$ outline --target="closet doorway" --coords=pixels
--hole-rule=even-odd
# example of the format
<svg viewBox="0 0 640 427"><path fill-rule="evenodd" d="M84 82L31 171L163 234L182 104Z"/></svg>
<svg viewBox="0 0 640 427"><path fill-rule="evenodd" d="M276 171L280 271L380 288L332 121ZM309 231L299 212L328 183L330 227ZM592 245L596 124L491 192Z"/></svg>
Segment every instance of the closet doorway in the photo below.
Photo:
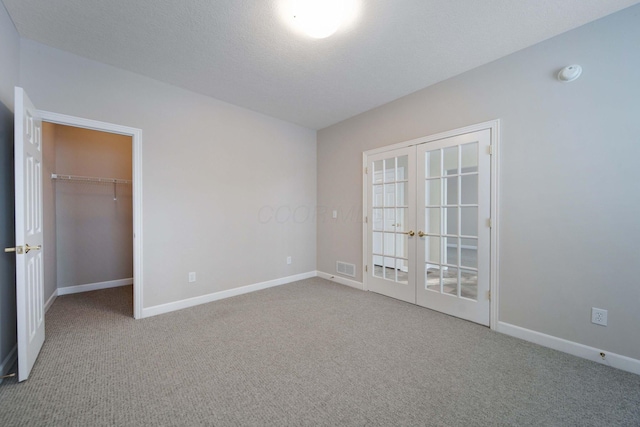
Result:
<svg viewBox="0 0 640 427"><path fill-rule="evenodd" d="M44 245L47 249L44 253L44 276L45 295L50 294L53 287L57 296L109 288L133 285L133 216L132 193L132 140L131 136L44 122L42 126L43 158L43 181ZM133 304L128 300L127 314L133 316Z"/></svg>
<svg viewBox="0 0 640 427"><path fill-rule="evenodd" d="M45 251L45 294L51 294L51 288L55 288L50 303L56 296L116 287L133 285L133 305L128 314L135 318L142 318L142 229L141 130L133 128L53 113L39 110L43 129L43 196L45 245L49 250Z"/></svg>

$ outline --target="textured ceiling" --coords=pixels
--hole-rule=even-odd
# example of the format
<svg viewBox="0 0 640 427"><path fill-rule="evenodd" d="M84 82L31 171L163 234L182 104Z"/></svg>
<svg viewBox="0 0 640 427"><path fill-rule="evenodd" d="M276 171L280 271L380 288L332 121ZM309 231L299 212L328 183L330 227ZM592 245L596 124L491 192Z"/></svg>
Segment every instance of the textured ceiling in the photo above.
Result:
<svg viewBox="0 0 640 427"><path fill-rule="evenodd" d="M21 36L95 60L144 75L314 129L319 129L343 120L636 3L636 0L360 0L359 13L352 24L326 39L312 39L293 31L282 19L283 0L2 0Z"/></svg>

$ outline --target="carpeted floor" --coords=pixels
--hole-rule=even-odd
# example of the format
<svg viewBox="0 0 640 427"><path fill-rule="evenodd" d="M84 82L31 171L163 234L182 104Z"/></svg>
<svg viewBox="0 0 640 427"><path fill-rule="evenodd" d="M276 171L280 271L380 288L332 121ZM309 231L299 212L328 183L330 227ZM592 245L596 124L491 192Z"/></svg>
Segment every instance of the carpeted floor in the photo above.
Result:
<svg viewBox="0 0 640 427"><path fill-rule="evenodd" d="M62 425L67 426L315 425L552 426L640 426L640 377L492 332L487 328L368 292L362 292L316 278L138 321L131 318L132 288L127 287L59 297L46 316L47 339L29 380L21 385L10 379L0 385L0 426Z"/></svg>

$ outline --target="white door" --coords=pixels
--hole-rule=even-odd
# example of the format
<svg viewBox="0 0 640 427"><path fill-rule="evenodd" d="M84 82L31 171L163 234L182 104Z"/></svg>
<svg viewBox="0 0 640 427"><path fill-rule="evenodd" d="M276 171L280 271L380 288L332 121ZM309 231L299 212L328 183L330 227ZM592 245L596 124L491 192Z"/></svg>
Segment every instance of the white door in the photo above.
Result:
<svg viewBox="0 0 640 427"><path fill-rule="evenodd" d="M41 122L33 105L22 88L15 87L15 192L16 266L17 322L18 348L18 381L26 380L37 358L45 338L43 280L43 253L42 249L43 237L42 172L42 131Z"/></svg>
<svg viewBox="0 0 640 427"><path fill-rule="evenodd" d="M387 295L402 300L415 303L415 233L414 229L415 225L415 146L387 152L368 157L368 178L367 187L369 204L368 211L368 255L367 281L369 290Z"/></svg>
<svg viewBox="0 0 640 427"><path fill-rule="evenodd" d="M418 145L367 156L367 286L369 290L485 325L490 324L490 255L491 157L490 153L491 131L487 129Z"/></svg>
<svg viewBox="0 0 640 427"><path fill-rule="evenodd" d="M417 147L418 172L417 197L418 248L417 254L419 274L417 280L417 304L422 306L485 325L489 325L490 317L489 291L490 287L490 181L491 156L489 151L491 141L489 129L422 144Z"/></svg>

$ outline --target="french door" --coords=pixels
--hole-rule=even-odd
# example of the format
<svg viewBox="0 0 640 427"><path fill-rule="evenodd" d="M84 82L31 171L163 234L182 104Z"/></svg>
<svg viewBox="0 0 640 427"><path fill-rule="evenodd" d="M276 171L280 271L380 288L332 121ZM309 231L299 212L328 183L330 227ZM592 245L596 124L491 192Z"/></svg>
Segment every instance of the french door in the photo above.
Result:
<svg viewBox="0 0 640 427"><path fill-rule="evenodd" d="M367 282L369 290L488 326L490 314L489 288L490 284L490 251L491 183L490 130L487 129L373 155L367 157L368 167L368 243Z"/></svg>

